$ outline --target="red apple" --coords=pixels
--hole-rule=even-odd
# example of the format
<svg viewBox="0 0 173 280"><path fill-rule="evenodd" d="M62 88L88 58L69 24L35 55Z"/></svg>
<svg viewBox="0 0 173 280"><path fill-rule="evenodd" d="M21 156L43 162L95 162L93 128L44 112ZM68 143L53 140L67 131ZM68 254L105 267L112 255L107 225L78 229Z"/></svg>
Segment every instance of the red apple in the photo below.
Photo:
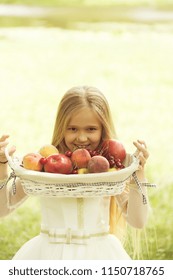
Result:
<svg viewBox="0 0 173 280"><path fill-rule="evenodd" d="M42 157L40 160L40 163L43 165L45 165L46 161L47 163L47 158L46 157Z"/></svg>
<svg viewBox="0 0 173 280"><path fill-rule="evenodd" d="M78 149L73 152L71 156L71 160L73 164L74 167L81 168L87 168L88 163L91 158L91 156L88 150L84 149L80 148L82 149Z"/></svg>
<svg viewBox="0 0 173 280"><path fill-rule="evenodd" d="M108 172L109 170L110 165L109 164L108 160L104 157L100 155L96 156L93 156L88 163L88 169L89 173L95 173Z"/></svg>
<svg viewBox="0 0 173 280"><path fill-rule="evenodd" d="M123 144L119 141L114 139L111 139L103 141L101 149L101 154L109 160L111 160L113 158L115 160L120 159L121 163L123 162L126 156L126 151Z"/></svg>
<svg viewBox="0 0 173 280"><path fill-rule="evenodd" d="M44 165L44 171L47 172L52 173L69 174L71 173L73 168L72 163L70 159L70 158L63 154L53 154L55 155L51 155L46 158L46 161Z"/></svg>

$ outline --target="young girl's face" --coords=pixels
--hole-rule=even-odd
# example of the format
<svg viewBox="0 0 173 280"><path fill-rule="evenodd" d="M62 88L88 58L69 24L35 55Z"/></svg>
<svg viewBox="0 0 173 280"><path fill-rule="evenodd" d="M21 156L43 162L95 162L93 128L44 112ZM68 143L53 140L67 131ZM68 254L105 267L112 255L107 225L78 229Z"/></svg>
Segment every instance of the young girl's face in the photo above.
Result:
<svg viewBox="0 0 173 280"><path fill-rule="evenodd" d="M99 146L101 140L102 132L102 125L95 112L93 112L91 108L87 107L86 107L82 109L73 114L70 120L66 129L64 137L65 143L69 150L73 151L78 148L82 148L94 150Z"/></svg>

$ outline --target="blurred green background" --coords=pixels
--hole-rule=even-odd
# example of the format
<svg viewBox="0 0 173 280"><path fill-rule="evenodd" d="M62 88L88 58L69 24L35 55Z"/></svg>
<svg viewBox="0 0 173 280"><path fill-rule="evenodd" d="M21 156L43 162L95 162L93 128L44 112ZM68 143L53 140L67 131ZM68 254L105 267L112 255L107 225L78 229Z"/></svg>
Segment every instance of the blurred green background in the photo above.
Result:
<svg viewBox="0 0 173 280"><path fill-rule="evenodd" d="M36 151L43 145L51 142L52 132L58 104L63 94L72 86L86 84L98 87L106 96L110 104L118 136L130 153L134 151L133 140L144 139L147 143L150 153L147 168L147 176L150 181L157 184L157 189L148 189L151 206L151 213L146 229L141 231L141 239L142 249L140 258L147 259L173 259L173 225L172 221L173 199L172 187L173 183L173 163L172 159L173 151L172 141L173 137L172 123L173 101L172 89L173 85L173 60L172 56L173 44L173 1L134 1L98 1L79 1L31 1L27 0L24 7L22 1L0 1L0 105L0 135L6 133L10 135L10 145L16 145L17 149L16 155L22 156L26 153ZM7 217L0 219L0 259L10 259L24 242L39 233L40 209L38 198L31 197L23 205ZM128 242L126 248L129 254L134 255Z"/></svg>

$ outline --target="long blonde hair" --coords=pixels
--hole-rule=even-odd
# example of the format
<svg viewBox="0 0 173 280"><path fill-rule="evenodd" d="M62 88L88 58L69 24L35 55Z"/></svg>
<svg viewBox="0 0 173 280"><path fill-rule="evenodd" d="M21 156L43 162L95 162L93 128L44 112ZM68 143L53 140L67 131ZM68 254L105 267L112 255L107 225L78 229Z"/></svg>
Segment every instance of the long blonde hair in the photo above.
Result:
<svg viewBox="0 0 173 280"><path fill-rule="evenodd" d="M64 153L67 149L64 140L64 133L67 127L71 117L73 113L82 108L87 106L91 108L95 112L96 112L100 121L102 125L102 135L101 142L106 139L117 138L116 135L114 125L112 119L109 105L107 100L101 91L95 87L85 86L79 87L73 87L66 92L59 104L55 123L54 128L52 140L52 144L58 148L60 152ZM122 231L119 229L125 227L124 219L118 209L114 197L111 197L110 208L110 232L116 235L121 238Z"/></svg>

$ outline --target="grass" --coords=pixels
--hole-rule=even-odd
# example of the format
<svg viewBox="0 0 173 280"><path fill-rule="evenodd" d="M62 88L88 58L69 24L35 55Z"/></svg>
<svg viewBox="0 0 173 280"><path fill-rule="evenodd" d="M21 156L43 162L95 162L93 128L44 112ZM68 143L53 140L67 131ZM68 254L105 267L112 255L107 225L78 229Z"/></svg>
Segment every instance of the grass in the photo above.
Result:
<svg viewBox="0 0 173 280"><path fill-rule="evenodd" d="M37 1L31 0L25 0L25 5L38 6L87 6L149 6L153 7L158 6L164 7L167 6L172 6L172 1L170 0L115 0L106 0L108 1L102 0L69 0L71 1L65 0L35 0ZM22 0L3 0L3 4L13 4L22 5L24 4Z"/></svg>
<svg viewBox="0 0 173 280"><path fill-rule="evenodd" d="M122 22L133 23L137 22L142 23L147 23L153 24L157 21L168 23L172 22L172 12L173 6L172 1L154 0L150 1L146 0L137 1L139 0L115 0L102 1L94 0L88 0L84 1L78 0L69 1L65 0L55 0L47 1L49 0L38 1L25 1L25 5L23 5L23 1L19 0L8 0L2 3L10 5L2 5L0 13L0 26L7 27L31 26L36 27L40 26L49 27L59 27L67 29L76 26L77 22L100 22Z"/></svg>
<svg viewBox="0 0 173 280"><path fill-rule="evenodd" d="M171 249L172 241L172 185L173 181L172 172L173 167L172 156L172 141L173 135L171 122L173 98L172 93L173 82L172 77L173 68L172 53L173 46L172 25L161 25L157 24L150 26L142 24L78 24L78 30L64 30L56 28L0 28L0 80L1 96L0 133L10 133L10 144L16 145L18 155L37 150L42 145L50 142L57 108L60 99L66 90L75 85L86 84L94 85L102 90L106 96L110 104L119 138L125 145L129 153L134 151L132 141L138 138L145 139L150 151L150 157L147 168L147 174L150 181L158 184L157 190L150 189L149 194L152 208L152 212L147 227L147 236L149 252L146 250L144 234L142 231L143 259L173 259ZM40 216L38 199L31 198L7 217L0 220L1 239L0 248L0 259L10 259L21 245L39 232L39 224Z"/></svg>
<svg viewBox="0 0 173 280"><path fill-rule="evenodd" d="M39 203L37 199L33 198L29 198L25 203L25 204L12 213L8 217L1 219L0 224L1 231L0 244L0 256L0 260L8 260L12 258L14 254L25 242L38 234L39 234L40 227L39 224L40 218Z"/></svg>

